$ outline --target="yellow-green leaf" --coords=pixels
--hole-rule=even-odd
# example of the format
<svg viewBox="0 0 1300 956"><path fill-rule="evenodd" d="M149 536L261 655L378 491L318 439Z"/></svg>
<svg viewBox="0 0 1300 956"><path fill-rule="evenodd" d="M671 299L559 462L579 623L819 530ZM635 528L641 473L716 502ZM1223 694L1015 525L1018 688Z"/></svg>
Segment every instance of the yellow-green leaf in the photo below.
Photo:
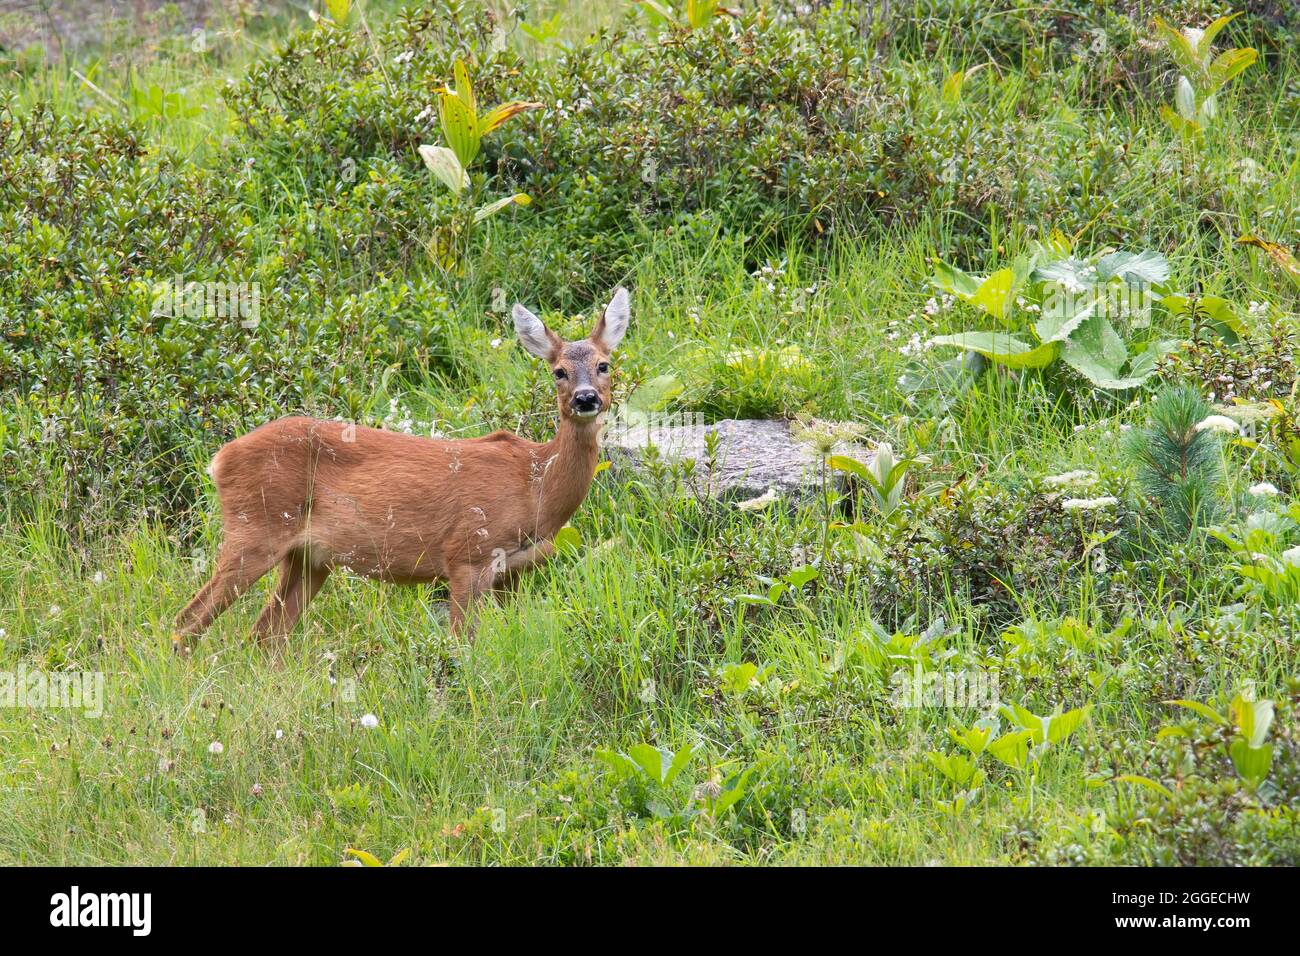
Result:
<svg viewBox="0 0 1300 956"><path fill-rule="evenodd" d="M868 481L872 476L867 466L853 458L841 455L831 455L826 462L833 469L849 473Z"/></svg>
<svg viewBox="0 0 1300 956"><path fill-rule="evenodd" d="M1252 245L1264 251L1296 284L1300 286L1300 262L1288 248L1278 243L1266 240L1250 234L1237 238L1237 244Z"/></svg>
<svg viewBox="0 0 1300 956"><path fill-rule="evenodd" d="M1227 718L1208 706L1198 701L1184 699L1164 700L1165 704L1182 707L1191 710L1216 723L1226 726L1229 722Z"/></svg>
<svg viewBox="0 0 1300 956"><path fill-rule="evenodd" d="M444 135L450 147L460 162L462 169L467 170L479 153L480 141L476 116L465 103L455 93L443 92L439 94L440 114Z"/></svg>
<svg viewBox="0 0 1300 956"><path fill-rule="evenodd" d="M1009 313L1015 279L1014 271L1008 267L992 273L982 281L970 300L973 304L1000 321L1005 321Z"/></svg>
<svg viewBox="0 0 1300 956"><path fill-rule="evenodd" d="M537 102L514 101L498 105L478 120L478 131L481 137L493 131L514 116L526 110L542 108L544 104Z"/></svg>
<svg viewBox="0 0 1300 956"><path fill-rule="evenodd" d="M1028 752L1029 742L1032 735L1029 729L1006 734L989 744L986 749L995 758L1001 762L1015 769L1020 769L1024 767L1028 759Z"/></svg>
<svg viewBox="0 0 1300 956"><path fill-rule="evenodd" d="M1062 345L1058 342L1045 342L1033 347L1008 334L989 332L971 332L936 337L930 340L930 345L953 346L982 355L990 360L1011 368L1042 368L1059 358Z"/></svg>
<svg viewBox="0 0 1300 956"><path fill-rule="evenodd" d="M1208 57L1211 47L1218 33L1229 23L1239 15L1241 11L1232 14L1219 17L1204 29L1196 46L1195 51L1198 60L1204 63Z"/></svg>
<svg viewBox="0 0 1300 956"><path fill-rule="evenodd" d="M467 66L461 58L457 58L454 64L453 73L456 86L456 94L471 115L477 120L477 108L476 99Z"/></svg>
<svg viewBox="0 0 1300 956"><path fill-rule="evenodd" d="M1224 85L1257 61L1257 51L1252 48L1240 48L1227 51L1219 55L1208 68L1208 76L1215 89Z"/></svg>
<svg viewBox="0 0 1300 956"><path fill-rule="evenodd" d="M332 21L336 24L342 26L346 24L349 18L351 10L351 0L325 0L326 9Z"/></svg>
<svg viewBox="0 0 1300 956"><path fill-rule="evenodd" d="M1253 787L1259 785L1267 776L1271 768L1272 746L1267 744L1258 746L1251 746L1246 740L1236 739L1229 747L1230 756L1240 777Z"/></svg>
<svg viewBox="0 0 1300 956"><path fill-rule="evenodd" d="M719 0L687 0L685 10L688 23L694 29L704 26L711 19L718 14Z"/></svg>
<svg viewBox="0 0 1300 956"><path fill-rule="evenodd" d="M518 193L484 205L475 212L474 219L476 223L490 217L511 204L523 206L531 203L531 199L527 194Z"/></svg>
<svg viewBox="0 0 1300 956"><path fill-rule="evenodd" d="M582 537L580 532L576 528L566 525L557 532L553 539L553 545L556 553L564 553L577 550L581 545Z"/></svg>

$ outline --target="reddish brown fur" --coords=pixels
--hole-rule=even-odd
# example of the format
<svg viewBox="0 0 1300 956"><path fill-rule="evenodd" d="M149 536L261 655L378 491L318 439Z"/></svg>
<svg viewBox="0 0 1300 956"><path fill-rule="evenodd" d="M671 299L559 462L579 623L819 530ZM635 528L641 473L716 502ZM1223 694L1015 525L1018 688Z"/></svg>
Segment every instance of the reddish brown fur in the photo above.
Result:
<svg viewBox="0 0 1300 956"><path fill-rule="evenodd" d="M567 344L546 329L551 344L549 360L556 374L560 424L554 440L539 444L502 431L471 440L429 439L331 421L292 416L268 423L221 447L209 468L220 498L224 536L213 576L178 616L174 643L184 652L211 621L268 571L280 567L280 580L254 627L262 643L286 636L334 567L344 567L373 578L405 584L444 580L450 585L452 629L463 629L474 600L497 585L509 586L520 571L549 557L553 537L575 512L587 494L598 459L598 434L610 401L609 350L602 345L603 316L590 338ZM576 381L596 388L600 413L583 419L571 406Z"/></svg>

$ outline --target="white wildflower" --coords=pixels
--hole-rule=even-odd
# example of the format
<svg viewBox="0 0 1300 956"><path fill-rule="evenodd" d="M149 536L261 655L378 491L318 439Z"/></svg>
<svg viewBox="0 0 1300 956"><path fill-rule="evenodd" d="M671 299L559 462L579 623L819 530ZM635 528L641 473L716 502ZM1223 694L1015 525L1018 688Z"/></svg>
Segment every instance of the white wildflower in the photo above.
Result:
<svg viewBox="0 0 1300 956"><path fill-rule="evenodd" d="M1087 499L1075 498L1068 498L1062 501L1062 510L1067 511L1094 511L1118 506L1118 499L1113 496L1103 496L1096 498Z"/></svg>
<svg viewBox="0 0 1300 956"><path fill-rule="evenodd" d="M919 333L913 333L909 341L899 349L900 354L907 356L911 356L919 354L925 351L929 346L929 342L921 339Z"/></svg>
<svg viewBox="0 0 1300 956"><path fill-rule="evenodd" d="M224 753L224 745L219 741L212 741L208 747L208 751L214 755L218 755Z"/></svg>
<svg viewBox="0 0 1300 956"><path fill-rule="evenodd" d="M1248 487L1248 493L1254 496L1275 496L1280 493L1278 488L1273 484L1269 482L1259 482Z"/></svg>
<svg viewBox="0 0 1300 956"><path fill-rule="evenodd" d="M1045 477L1043 483L1049 487L1087 487L1096 483L1098 476L1095 472L1086 470L1073 470L1061 474Z"/></svg>
<svg viewBox="0 0 1300 956"><path fill-rule="evenodd" d="M1196 432L1209 431L1235 435L1240 433L1240 427L1234 420L1223 415L1209 415L1195 426Z"/></svg>
<svg viewBox="0 0 1300 956"><path fill-rule="evenodd" d="M377 727L379 723L378 717L373 714L367 713L360 718L360 723L363 728L368 729L373 729Z"/></svg>
<svg viewBox="0 0 1300 956"><path fill-rule="evenodd" d="M736 502L735 505L737 509L747 511L752 511L764 509L779 499L779 495L773 487L769 487L767 491L761 495L744 501Z"/></svg>

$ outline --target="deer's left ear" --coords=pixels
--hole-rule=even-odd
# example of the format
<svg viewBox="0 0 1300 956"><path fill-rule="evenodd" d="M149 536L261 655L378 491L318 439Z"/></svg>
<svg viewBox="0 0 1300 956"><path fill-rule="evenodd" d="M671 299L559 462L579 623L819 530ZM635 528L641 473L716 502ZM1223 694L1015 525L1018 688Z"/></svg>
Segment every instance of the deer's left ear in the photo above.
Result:
<svg viewBox="0 0 1300 956"><path fill-rule="evenodd" d="M595 342L607 353L612 353L622 340L626 332L630 319L630 311L629 298L626 289L620 286L616 289L612 298L592 332L590 338Z"/></svg>

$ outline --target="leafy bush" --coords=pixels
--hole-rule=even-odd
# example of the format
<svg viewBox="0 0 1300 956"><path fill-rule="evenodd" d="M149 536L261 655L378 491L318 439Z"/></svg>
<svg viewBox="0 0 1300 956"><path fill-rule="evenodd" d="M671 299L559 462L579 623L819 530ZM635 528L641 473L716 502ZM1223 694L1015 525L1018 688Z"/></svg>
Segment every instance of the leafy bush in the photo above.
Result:
<svg viewBox="0 0 1300 956"><path fill-rule="evenodd" d="M65 522L86 533L124 513L171 514L195 499L200 487L192 450L234 435L279 411L306 408L361 417L369 406L374 367L414 371L450 368L446 295L422 281L380 279L362 292L334 292L318 283L297 286L288 281L295 243L287 240L277 256L257 258L258 239L219 177L146 150L135 127L101 117L76 121L39 110L0 113L0 245L4 258L0 278L0 377L5 393L1 471L10 508L33 507L37 501L56 502ZM235 287L244 291L236 301L223 294Z"/></svg>
<svg viewBox="0 0 1300 956"><path fill-rule="evenodd" d="M1094 549L1114 551L1115 543L1105 544L1107 533L1118 531L1126 521L1126 515L1110 510L1082 519L1061 507L1064 501L1060 494L1026 494L981 483L969 488L954 488L934 496L922 496L904 505L876 538L859 538L858 547L866 561L873 603L885 623L900 624L913 615L925 620L942 607L950 595L959 595L978 617L983 628L1001 629L1020 617L1019 593L1066 594L1074 590L1078 576L1087 571L1083 558ZM1104 538L1099 545L1090 535ZM1104 591L1104 580L1095 585Z"/></svg>
<svg viewBox="0 0 1300 956"><path fill-rule="evenodd" d="M651 33L635 18L547 61L527 63L491 42L495 23L488 14L442 4L403 15L372 37L336 30L301 33L225 94L257 159L248 177L250 196L281 203L284 181L296 182L311 203L329 208L351 193L343 173L364 178L375 164L394 163L387 185L400 198L378 244L358 232L356 242L377 246L370 267L411 257L411 240L451 216L451 197L409 190L422 179L415 152L438 124L437 92L449 83L456 54L470 59L480 101L519 99L543 104L483 146L481 176L496 195L524 191L536 201L525 225L498 224L508 235L494 244L487 271L571 309L626 273L655 229L689 233L742 232L755 248L865 233L945 209L957 234L977 233L988 213L1078 226L1108 211L1134 174L1114 147L1115 131L1093 117L1040 125L987 99L973 75L962 85L924 65L874 62L853 18L831 8L795 18L770 18L759 12L716 18L694 30ZM1115 226L1149 234L1169 217L1136 214ZM1082 193L1070 161L1085 150L1096 157Z"/></svg>
<svg viewBox="0 0 1300 956"><path fill-rule="evenodd" d="M1187 709L1189 720L1166 726L1145 756L1154 776L1124 773L1117 777L1120 786L1132 790L1131 797L1122 800L1113 828L1121 836L1120 859L1126 864L1165 865L1294 865L1300 858L1300 843L1297 839L1295 806L1300 794L1300 752L1290 717L1296 705L1294 680L1290 697L1275 702L1239 693L1224 711L1195 701L1170 701Z"/></svg>

